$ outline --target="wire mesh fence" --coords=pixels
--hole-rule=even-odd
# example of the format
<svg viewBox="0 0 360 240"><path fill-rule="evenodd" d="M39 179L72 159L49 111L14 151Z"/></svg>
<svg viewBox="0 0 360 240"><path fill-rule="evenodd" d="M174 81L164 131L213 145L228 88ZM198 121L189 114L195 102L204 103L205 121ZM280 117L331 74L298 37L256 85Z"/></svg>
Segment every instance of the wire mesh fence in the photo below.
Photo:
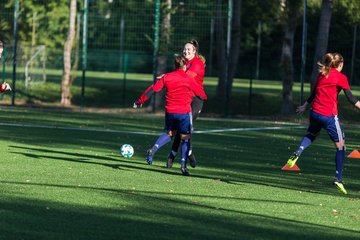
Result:
<svg viewBox="0 0 360 240"><path fill-rule="evenodd" d="M145 73L151 75L154 71L154 44L156 29L156 0L88 0L87 71L123 73ZM217 76L219 68L216 63L217 55L215 37L217 33L215 27L218 8L223 9L220 16L225 24L223 28L227 28L228 13L229 9L228 1L186 0L161 0L159 40L159 54L167 57L167 71L171 70L172 54L181 52L184 44L191 39L197 39L200 44L200 53L206 57L206 76ZM33 52L35 48L42 45L46 46L46 62L36 64L45 69L50 81L60 84L63 65L63 51L68 27L69 3L65 1L50 1L46 0L28 1L20 1L18 21L17 78L25 86L27 62L33 57ZM256 78L268 80L280 80L279 65L282 45L283 25L276 19L264 18L261 14L266 15L266 3L243 0L240 55L235 78ZM328 47L329 51L341 52L348 63L354 61L352 73L350 68L352 64L346 64L344 71L348 76L352 76L352 84L360 84L360 60L359 47L354 51L353 45L359 42L359 36L354 34L356 26L350 23L331 26ZM0 37L4 39L8 57L2 60L6 62L5 78L12 79L14 31L14 0L7 0L0 3L1 32ZM77 69L81 70L84 27L84 8L83 1L78 1L77 22L77 36L72 53L74 61L78 61ZM312 68L317 25L310 22L308 28L306 60L306 81L309 81ZM300 77L301 50L302 38L301 33L302 25L300 20L296 31L293 49L294 53L294 69L295 81L299 81ZM338 21L341 15L334 15L333 21ZM167 29L163 29L167 22L171 26ZM119 82L123 79L123 75L119 74ZM222 36L225 41L227 36ZM261 31L258 30L261 23Z"/></svg>

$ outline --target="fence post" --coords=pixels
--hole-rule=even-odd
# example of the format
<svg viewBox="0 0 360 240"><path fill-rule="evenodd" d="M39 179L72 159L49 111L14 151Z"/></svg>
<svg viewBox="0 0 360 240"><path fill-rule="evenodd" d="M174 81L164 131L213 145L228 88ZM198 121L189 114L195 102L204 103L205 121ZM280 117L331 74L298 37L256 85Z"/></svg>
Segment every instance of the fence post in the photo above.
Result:
<svg viewBox="0 0 360 240"><path fill-rule="evenodd" d="M305 68L306 58L306 48L307 30L306 14L307 6L307 0L304 0L303 20L302 45L301 64L301 77L300 81L301 85L300 96L300 105L302 105L303 104L304 88Z"/></svg>
<svg viewBox="0 0 360 240"><path fill-rule="evenodd" d="M127 78L126 76L127 72L128 58L128 54L126 53L122 54L124 55L123 66L124 64L123 69L123 102L124 106L128 105L125 103L126 97L126 84Z"/></svg>
<svg viewBox="0 0 360 240"><path fill-rule="evenodd" d="M5 74L6 64L7 52L7 48L6 50L5 46L3 46L3 55L2 60L3 58L2 63L2 83L6 82L5 81ZM3 98L3 94L1 94L0 97L1 101ZM1 60L1 55L0 58Z"/></svg>
<svg viewBox="0 0 360 240"><path fill-rule="evenodd" d="M214 37L214 19L212 16L211 20L210 29L210 37L209 54L209 74L211 77L212 73L212 63L213 53Z"/></svg>
<svg viewBox="0 0 360 240"><path fill-rule="evenodd" d="M17 56L17 32L18 24L17 24L19 9L19 0L17 0L15 1L14 18L14 31L13 29L14 44L13 49L14 47L13 60L13 74L12 93L12 99L11 104L14 105L15 105L15 96L16 92L15 88L16 84L16 74Z"/></svg>
<svg viewBox="0 0 360 240"><path fill-rule="evenodd" d="M355 54L356 46L357 30L357 25L355 25L354 28L353 44L352 49L352 54L351 65L350 80L350 84L352 84L354 76L354 67L355 57L356 59Z"/></svg>
<svg viewBox="0 0 360 240"><path fill-rule="evenodd" d="M233 10L232 5L232 0L228 0L228 18L227 37L227 47L226 51L225 76L226 74L225 81L225 117L228 117L229 111L230 86L229 81L230 83L229 74L230 55L231 47L231 43L232 19L232 14Z"/></svg>
<svg viewBox="0 0 360 240"><path fill-rule="evenodd" d="M155 83L157 79L157 61L159 46L159 37L160 11L160 0L156 0L155 7L155 13L154 40L153 59L153 82ZM152 102L153 106L153 112L155 112L155 107L156 103L155 98L156 95L154 93Z"/></svg>
<svg viewBox="0 0 360 240"><path fill-rule="evenodd" d="M82 55L82 78L81 97L81 108L83 108L84 104L85 86L87 63L87 33L88 27L87 29L88 21L88 0L84 0L84 5L83 24L83 35L82 42L83 46Z"/></svg>
<svg viewBox="0 0 360 240"><path fill-rule="evenodd" d="M262 22L260 21L258 21L258 32L257 36L258 34L257 45L257 51L256 68L255 79L259 79L259 73L260 63L261 47L261 38L262 26Z"/></svg>

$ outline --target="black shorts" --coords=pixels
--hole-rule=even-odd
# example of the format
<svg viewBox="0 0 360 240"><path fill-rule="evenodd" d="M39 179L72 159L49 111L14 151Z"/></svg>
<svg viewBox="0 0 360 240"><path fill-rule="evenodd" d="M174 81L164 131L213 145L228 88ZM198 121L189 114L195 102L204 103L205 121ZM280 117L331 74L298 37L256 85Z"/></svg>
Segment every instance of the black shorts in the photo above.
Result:
<svg viewBox="0 0 360 240"><path fill-rule="evenodd" d="M199 115L202 109L203 105L203 100L200 98L196 96L195 95L192 99L191 105L192 113L192 119L195 120Z"/></svg>

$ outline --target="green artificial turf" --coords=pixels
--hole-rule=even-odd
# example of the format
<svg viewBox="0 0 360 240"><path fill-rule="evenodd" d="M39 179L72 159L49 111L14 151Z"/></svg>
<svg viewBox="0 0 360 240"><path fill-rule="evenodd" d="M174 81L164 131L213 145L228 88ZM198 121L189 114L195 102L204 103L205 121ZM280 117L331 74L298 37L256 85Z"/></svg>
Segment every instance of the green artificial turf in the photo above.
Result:
<svg viewBox="0 0 360 240"><path fill-rule="evenodd" d="M332 184L334 173L334 147L325 132L303 154L298 163L301 172L289 172L280 170L297 146L306 130L306 126L288 122L252 121L209 118L201 118L196 121L196 131L206 131L194 134L193 141L194 151L199 163L195 169L190 168L191 177L182 176L177 162L171 170L164 167L170 144L156 153L152 167L146 164L144 152L153 144L163 127L163 116L148 115L138 112L126 114L102 114L5 107L0 110L0 239L303 239L360 239L360 159L346 159L344 174L348 195L341 195ZM359 127L355 125L345 125L348 153L354 149L359 149ZM136 154L129 160L120 156L119 149L123 143L132 144ZM253 128L281 127L278 130ZM301 126L304 128L287 128L291 126ZM219 132L207 132L209 130L224 130Z"/></svg>

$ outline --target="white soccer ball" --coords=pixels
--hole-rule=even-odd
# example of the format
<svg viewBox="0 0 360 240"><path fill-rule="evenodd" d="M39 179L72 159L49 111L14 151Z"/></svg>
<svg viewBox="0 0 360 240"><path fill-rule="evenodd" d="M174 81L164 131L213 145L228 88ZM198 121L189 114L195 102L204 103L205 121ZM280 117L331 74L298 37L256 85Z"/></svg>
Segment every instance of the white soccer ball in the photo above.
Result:
<svg viewBox="0 0 360 240"><path fill-rule="evenodd" d="M123 157L127 158L131 158L133 156L134 152L134 151L133 147L129 144L126 144L122 145L120 149L120 153Z"/></svg>

